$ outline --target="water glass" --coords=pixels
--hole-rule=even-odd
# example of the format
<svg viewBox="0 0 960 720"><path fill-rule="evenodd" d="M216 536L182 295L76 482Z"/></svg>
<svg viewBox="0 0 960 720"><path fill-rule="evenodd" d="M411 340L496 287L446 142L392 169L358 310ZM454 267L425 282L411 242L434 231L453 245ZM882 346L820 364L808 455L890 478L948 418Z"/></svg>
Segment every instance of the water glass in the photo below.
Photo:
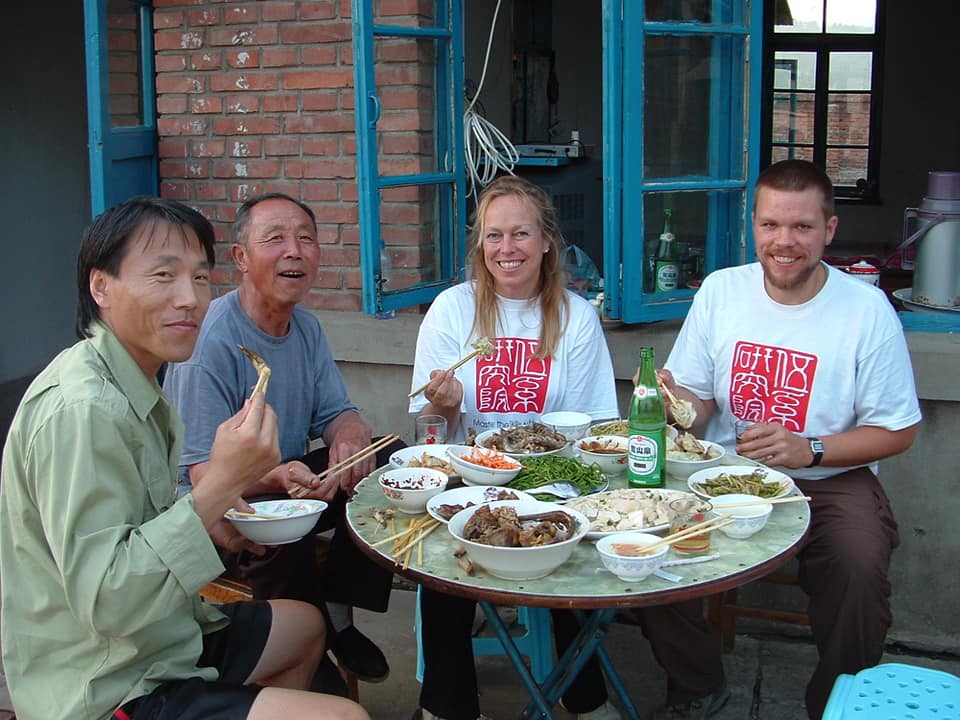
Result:
<svg viewBox="0 0 960 720"><path fill-rule="evenodd" d="M755 422L741 419L736 419L734 423L735 429L735 435L737 444L742 443L742 436L745 431L756 424Z"/></svg>
<svg viewBox="0 0 960 720"><path fill-rule="evenodd" d="M447 419L441 415L421 415L416 418L415 423L415 444L419 445L434 444L441 444L446 442L447 434Z"/></svg>
<svg viewBox="0 0 960 720"><path fill-rule="evenodd" d="M681 498L670 502L669 506L672 517L670 535L679 532L708 519L708 514L712 507L706 500ZM690 556L706 554L710 549L711 531L686 537L672 544L674 551L681 555Z"/></svg>

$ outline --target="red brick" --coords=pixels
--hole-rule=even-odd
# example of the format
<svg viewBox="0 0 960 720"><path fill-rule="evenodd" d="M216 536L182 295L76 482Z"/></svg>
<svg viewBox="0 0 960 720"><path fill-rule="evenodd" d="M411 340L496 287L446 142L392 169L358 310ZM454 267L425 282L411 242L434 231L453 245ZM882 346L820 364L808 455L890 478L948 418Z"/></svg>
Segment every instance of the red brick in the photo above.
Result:
<svg viewBox="0 0 960 720"><path fill-rule="evenodd" d="M381 175L390 175L388 176L417 174L428 171L430 163L425 160L416 158L404 159L406 160L381 158L379 164L379 171Z"/></svg>
<svg viewBox="0 0 960 720"><path fill-rule="evenodd" d="M222 53L219 51L208 51L200 53L193 53L190 57L190 65L192 70L216 70L222 68Z"/></svg>
<svg viewBox="0 0 960 720"><path fill-rule="evenodd" d="M296 24L281 26L280 41L284 44L308 45L314 43L337 42L351 40L351 28L349 23L332 22L328 23Z"/></svg>
<svg viewBox="0 0 960 720"><path fill-rule="evenodd" d="M338 188L340 183L328 183L308 183L304 185L303 198L306 201L334 201L340 199L340 194Z"/></svg>
<svg viewBox="0 0 960 720"><path fill-rule="evenodd" d="M188 5L198 5L203 4L207 0L153 0L152 5L155 9L158 8L172 7Z"/></svg>
<svg viewBox="0 0 960 720"><path fill-rule="evenodd" d="M311 112L336 110L340 108L338 102L339 95L339 91L318 91L303 94L303 111L313 111Z"/></svg>
<svg viewBox="0 0 960 720"><path fill-rule="evenodd" d="M356 182L342 182L340 185L340 199L345 202L351 202L356 203L358 199L358 190Z"/></svg>
<svg viewBox="0 0 960 720"><path fill-rule="evenodd" d="M327 291L318 290L309 292L302 305L310 309L315 309L345 311L359 311L361 308L361 300L359 294L353 294L335 293Z"/></svg>
<svg viewBox="0 0 960 720"><path fill-rule="evenodd" d="M330 112L286 118L285 126L286 132L297 133L338 132L354 132L353 116Z"/></svg>
<svg viewBox="0 0 960 720"><path fill-rule="evenodd" d="M319 66L334 65L337 58L337 45L324 45L315 46L306 46L301 49L302 64L308 66L321 65Z"/></svg>
<svg viewBox="0 0 960 720"><path fill-rule="evenodd" d="M191 155L196 158L217 157L222 157L225 152L225 140L208 139L207 140L193 141L191 149Z"/></svg>
<svg viewBox="0 0 960 720"><path fill-rule="evenodd" d="M317 236L318 244L323 245L335 245L339 243L340 239L339 225L331 225L329 226L319 225L317 229ZM308 185L305 188L305 194L309 194L309 190L314 186ZM305 196L303 200L307 201L311 199Z"/></svg>
<svg viewBox="0 0 960 720"><path fill-rule="evenodd" d="M175 140L167 138L161 138L158 142L158 154L160 158L186 158L188 155L188 143L184 140Z"/></svg>
<svg viewBox="0 0 960 720"><path fill-rule="evenodd" d="M341 108L344 110L348 110L352 111L355 107L355 96L351 88L351 92L345 90L340 92L340 98Z"/></svg>
<svg viewBox="0 0 960 720"><path fill-rule="evenodd" d="M183 55L157 55L155 59L155 65L158 73L167 72L176 72L185 70L187 66L186 57Z"/></svg>
<svg viewBox="0 0 960 720"><path fill-rule="evenodd" d="M256 23L258 20L257 10L255 6L249 5L242 5L226 8L224 11L224 20L225 24L233 24Z"/></svg>
<svg viewBox="0 0 960 720"><path fill-rule="evenodd" d="M341 238L344 245L357 246L360 244L360 236L359 229L356 225L352 227L341 227Z"/></svg>
<svg viewBox="0 0 960 720"><path fill-rule="evenodd" d="M264 185L258 182L252 183L241 183L231 184L229 189L230 193L230 199L235 202L240 203L244 202L249 199L265 192Z"/></svg>
<svg viewBox="0 0 960 720"><path fill-rule="evenodd" d="M381 88L379 95L382 107L386 110L405 109L416 109L422 106L420 92L417 88L402 87L400 88ZM422 105L428 108L429 105Z"/></svg>
<svg viewBox="0 0 960 720"><path fill-rule="evenodd" d="M272 45L277 44L278 34L275 27L267 26L259 26L248 28L224 29L211 30L208 39L210 45L217 46L227 46Z"/></svg>
<svg viewBox="0 0 960 720"><path fill-rule="evenodd" d="M395 224L419 224L422 220L420 212L420 206L413 204L382 204L380 208L380 219L382 223Z"/></svg>
<svg viewBox="0 0 960 720"><path fill-rule="evenodd" d="M211 26L220 24L220 10L217 8L207 8L200 10L193 10L188 13L188 22L190 26Z"/></svg>
<svg viewBox="0 0 960 720"><path fill-rule="evenodd" d="M263 67L274 67L295 66L298 64L297 55L297 49L293 48L264 48L262 52Z"/></svg>
<svg viewBox="0 0 960 720"><path fill-rule="evenodd" d="M224 183L197 183L194 185L195 195L197 200L225 200L227 195Z"/></svg>
<svg viewBox="0 0 960 720"><path fill-rule="evenodd" d="M189 199L190 195L190 185L186 183L180 183L164 181L160 183L160 193L161 197L183 201Z"/></svg>
<svg viewBox="0 0 960 720"><path fill-rule="evenodd" d="M342 45L339 48L340 64L344 66L352 67L354 63L353 49L352 46Z"/></svg>
<svg viewBox="0 0 960 720"><path fill-rule="evenodd" d="M217 119L213 121L213 132L215 136L225 135L262 134L278 134L280 130L280 121L274 118L250 117L239 117L241 118Z"/></svg>
<svg viewBox="0 0 960 720"><path fill-rule="evenodd" d="M385 62L409 62L416 63L419 58L416 42L408 39L392 39L385 41L378 46L378 53L377 60L382 63Z"/></svg>
<svg viewBox="0 0 960 720"><path fill-rule="evenodd" d="M203 33L194 31L189 31L181 32L173 30L169 31L162 31L156 32L154 42L156 51L173 50L196 49L203 47Z"/></svg>
<svg viewBox="0 0 960 720"><path fill-rule="evenodd" d="M235 139L230 142L228 155L231 157L260 157L262 153L262 140L254 138L244 138L242 139Z"/></svg>
<svg viewBox="0 0 960 720"><path fill-rule="evenodd" d="M419 202L423 201L420 192L420 188L416 186L401 186L403 187L385 188L381 193L383 202Z"/></svg>
<svg viewBox="0 0 960 720"><path fill-rule="evenodd" d="M251 114L259 113L260 104L260 100L258 96L252 95L232 95L226 97L226 108L228 113Z"/></svg>
<svg viewBox="0 0 960 720"><path fill-rule="evenodd" d="M342 289L341 271L337 270L321 268L317 273L313 285L314 288L336 289Z"/></svg>
<svg viewBox="0 0 960 720"><path fill-rule="evenodd" d="M161 136L172 136L187 135L191 136L202 135L206 132L207 124L203 119L195 118L166 118L160 117L157 122L158 128L158 134Z"/></svg>
<svg viewBox="0 0 960 720"><path fill-rule="evenodd" d="M303 155L317 155L327 157L339 155L340 144L339 139L335 136L326 136L322 137L314 137L304 138L303 143Z"/></svg>
<svg viewBox="0 0 960 720"><path fill-rule="evenodd" d="M213 177L224 178L269 178L276 177L280 174L281 164L276 160L253 160L239 159L233 162L221 161L214 163L213 172Z"/></svg>
<svg viewBox="0 0 960 720"><path fill-rule="evenodd" d="M157 111L161 114L165 115L170 114L182 114L186 112L187 106L187 100L185 96L180 95L176 96L170 95L164 95L157 98Z"/></svg>
<svg viewBox="0 0 960 720"><path fill-rule="evenodd" d="M193 97L191 100L191 112L195 114L214 113L222 113L222 98L216 97Z"/></svg>
<svg viewBox="0 0 960 720"><path fill-rule="evenodd" d="M236 268L230 260L226 260L221 267L218 260L218 266L212 270L210 275L211 283L218 286L233 285L239 284L242 275Z"/></svg>
<svg viewBox="0 0 960 720"><path fill-rule="evenodd" d="M336 203L317 203L314 208L318 222L335 223L354 223L358 222L358 208L355 204L334 202Z"/></svg>
<svg viewBox="0 0 960 720"><path fill-rule="evenodd" d="M385 154L417 154L420 150L420 141L418 135L413 133L392 133L385 134L378 140L378 150Z"/></svg>
<svg viewBox="0 0 960 720"><path fill-rule="evenodd" d="M278 86L277 75L270 73L248 72L250 73L224 73L212 75L210 79L211 89L216 92L256 91L275 90Z"/></svg>
<svg viewBox="0 0 960 720"><path fill-rule="evenodd" d="M322 2L302 2L300 5L300 20L314 20L333 19L337 17L337 12L335 2L329 0Z"/></svg>
<svg viewBox="0 0 960 720"><path fill-rule="evenodd" d="M413 111L391 111L382 115L378 125L378 130L385 132L411 130L421 130L423 123L420 113Z"/></svg>
<svg viewBox="0 0 960 720"><path fill-rule="evenodd" d="M298 109L298 95L268 95L263 98L264 112L296 112Z"/></svg>
<svg viewBox="0 0 960 720"><path fill-rule="evenodd" d="M416 15L419 11L419 4L418 0L380 0L380 15L385 16Z"/></svg>
<svg viewBox="0 0 960 720"><path fill-rule="evenodd" d="M348 249L332 247L320 247L320 266L335 267L339 266L348 267L359 267L359 251L355 249Z"/></svg>
<svg viewBox="0 0 960 720"><path fill-rule="evenodd" d="M353 74L349 71L326 70L322 71L292 72L284 73L282 77L284 88L293 89L333 88L344 87L352 87L353 81Z"/></svg>
<svg viewBox="0 0 960 720"><path fill-rule="evenodd" d="M420 226L414 227L392 226L390 229L390 235L391 243L403 246L415 245L422 241Z"/></svg>
<svg viewBox="0 0 960 720"><path fill-rule="evenodd" d="M394 65L378 63L375 69L375 80L377 87L395 87L407 85L417 85L422 84L422 79L423 73L417 65L412 63L407 63Z"/></svg>
<svg viewBox="0 0 960 720"><path fill-rule="evenodd" d="M300 142L297 137L276 137L266 138L265 143L265 151L268 156L295 156L300 154Z"/></svg>
<svg viewBox="0 0 960 720"><path fill-rule="evenodd" d="M173 93L199 93L204 92L204 84L202 78L186 76L170 75L159 75L156 80L156 90L158 94Z"/></svg>
<svg viewBox="0 0 960 720"><path fill-rule="evenodd" d="M327 159L308 161L286 161L285 168L287 177L296 178L332 179L343 178L355 178L355 170L354 163L334 158Z"/></svg>
<svg viewBox="0 0 960 720"><path fill-rule="evenodd" d="M355 135L344 135L343 140L343 146L342 151L344 155L355 157L357 153L357 144Z"/></svg>
<svg viewBox="0 0 960 720"><path fill-rule="evenodd" d="M174 28L183 26L184 16L182 12L178 11L159 11L154 13L153 20L155 30Z"/></svg>
<svg viewBox="0 0 960 720"><path fill-rule="evenodd" d="M264 22L291 20L296 19L296 9L297 3L291 2L281 2L277 0L261 4L262 20Z"/></svg>
<svg viewBox="0 0 960 720"><path fill-rule="evenodd" d="M218 205L214 207L215 213L215 219L222 222L231 223L235 220L237 207L233 205Z"/></svg>
<svg viewBox="0 0 960 720"><path fill-rule="evenodd" d="M252 49L243 49L239 50L231 50L225 51L224 55L229 66L235 68L254 68L259 66L259 60L260 56L259 51Z"/></svg>
<svg viewBox="0 0 960 720"><path fill-rule="evenodd" d="M359 270L347 270L343 272L344 282L345 289L354 289L359 290L363 288L362 275Z"/></svg>

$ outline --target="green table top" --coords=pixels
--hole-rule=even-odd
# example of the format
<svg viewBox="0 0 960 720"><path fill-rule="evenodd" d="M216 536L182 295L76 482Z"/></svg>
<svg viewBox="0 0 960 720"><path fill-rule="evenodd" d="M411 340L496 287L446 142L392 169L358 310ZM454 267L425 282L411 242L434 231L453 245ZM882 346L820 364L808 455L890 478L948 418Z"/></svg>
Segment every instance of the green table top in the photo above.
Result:
<svg viewBox="0 0 960 720"><path fill-rule="evenodd" d="M719 552L720 558L708 562L663 568L668 572L683 577L679 583L653 576L634 582L626 582L606 571L592 541L582 540L568 561L548 576L535 580L515 581L495 578L478 567L474 575L469 575L458 565L453 553L459 545L444 527L439 527L424 539L422 562L413 554L408 568L400 568L389 554L392 541L373 549L370 545L390 536L392 530L379 527L372 514L374 510L391 508L376 480L386 468L380 468L358 484L355 496L347 506L347 517L351 533L361 549L377 562L412 580L442 592L500 603L562 608L590 608L656 605L704 596L737 586L773 571L795 555L810 523L808 503L799 502L776 505L765 528L746 540L731 539L719 532L713 533L711 552ZM688 490L685 481L668 476L667 489ZM625 474L611 477L610 489L627 486ZM404 528L409 519L420 517L396 512L398 531ZM722 464L755 464L742 458L727 455ZM667 560L679 559L671 548Z"/></svg>

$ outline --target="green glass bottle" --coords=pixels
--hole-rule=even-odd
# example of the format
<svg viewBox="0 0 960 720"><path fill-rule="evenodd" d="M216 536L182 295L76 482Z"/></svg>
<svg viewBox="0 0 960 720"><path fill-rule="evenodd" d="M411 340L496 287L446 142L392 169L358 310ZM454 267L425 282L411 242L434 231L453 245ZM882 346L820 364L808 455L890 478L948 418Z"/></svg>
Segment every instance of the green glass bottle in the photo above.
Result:
<svg viewBox="0 0 960 720"><path fill-rule="evenodd" d="M673 232L672 210L665 208L663 230L659 237L659 243L655 271L655 291L661 292L677 290L680 271L680 264L676 254L676 250L674 246L675 236Z"/></svg>
<svg viewBox="0 0 960 720"><path fill-rule="evenodd" d="M649 488L664 488L665 474L665 436L666 420L665 411L656 380L653 347L642 347L640 355L640 365L637 383L632 397L628 419L629 429L628 456L628 483L630 487Z"/></svg>

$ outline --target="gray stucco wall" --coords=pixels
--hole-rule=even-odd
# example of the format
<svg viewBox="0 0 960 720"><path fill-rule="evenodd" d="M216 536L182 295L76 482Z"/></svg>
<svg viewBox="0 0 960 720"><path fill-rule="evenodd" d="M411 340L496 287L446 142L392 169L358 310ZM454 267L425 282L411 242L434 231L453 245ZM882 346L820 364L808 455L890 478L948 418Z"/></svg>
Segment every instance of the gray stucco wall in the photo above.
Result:
<svg viewBox="0 0 960 720"><path fill-rule="evenodd" d="M892 561L894 623L889 639L921 649L960 653L960 614L956 613L960 582L955 561L960 555L960 534L951 531L960 510L956 489L957 479L955 439L960 433L960 339L956 335L911 333L908 337L925 422L910 451L882 462L880 474L894 507L900 528L901 544ZM318 312L318 316L326 331L353 399L377 433L395 432L411 444L414 425L406 410L416 338L421 316L402 314L393 320L381 321L350 313ZM613 357L621 410L626 410L640 345L652 344L662 362L674 342L679 322L615 329L607 332L607 341ZM743 593L745 597L765 595L767 586L756 584ZM792 588L785 602L802 607L803 596Z"/></svg>

